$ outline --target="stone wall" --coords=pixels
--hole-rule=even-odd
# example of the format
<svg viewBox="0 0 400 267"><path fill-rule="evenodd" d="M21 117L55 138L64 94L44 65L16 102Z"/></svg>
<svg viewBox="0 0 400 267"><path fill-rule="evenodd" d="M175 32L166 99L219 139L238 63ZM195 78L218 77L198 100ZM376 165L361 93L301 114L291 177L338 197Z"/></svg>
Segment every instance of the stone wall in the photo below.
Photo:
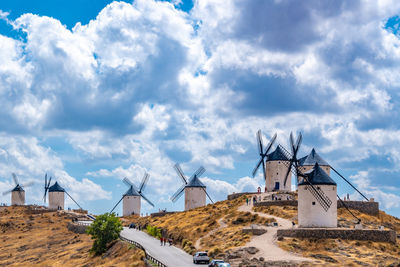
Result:
<svg viewBox="0 0 400 267"><path fill-rule="evenodd" d="M396 232L392 230L386 230L364 229L332 228L299 228L295 229L281 229L277 231L277 237L308 238L323 239L327 239L331 238L334 239L341 238L339 239L358 240L366 241L385 242L396 243Z"/></svg>
<svg viewBox="0 0 400 267"><path fill-rule="evenodd" d="M376 216L379 214L379 202L375 202L357 201L344 201L345 204L348 208L357 210L363 213ZM338 208L342 208L344 207L341 201L338 201L337 206L338 204Z"/></svg>
<svg viewBox="0 0 400 267"><path fill-rule="evenodd" d="M360 212L376 216L379 214L379 203L377 202L355 201L344 201L344 202L348 208L360 211ZM266 201L255 203L254 207L255 206L296 206L297 208L297 200L278 200L274 201ZM337 203L337 208L344 208L342 202L338 200Z"/></svg>
<svg viewBox="0 0 400 267"><path fill-rule="evenodd" d="M167 211L165 212L161 212L151 213L150 216L153 217L161 217L169 214L173 214L177 212L173 211L167 212Z"/></svg>
<svg viewBox="0 0 400 267"><path fill-rule="evenodd" d="M70 222L69 222L67 226L67 228L68 230L73 232L76 233L82 234L86 233L86 229L88 228L88 225L81 225Z"/></svg>
<svg viewBox="0 0 400 267"><path fill-rule="evenodd" d="M244 195L250 195L259 194L256 192L243 192L241 193L234 193L227 196L227 197L228 200L232 200L240 197Z"/></svg>

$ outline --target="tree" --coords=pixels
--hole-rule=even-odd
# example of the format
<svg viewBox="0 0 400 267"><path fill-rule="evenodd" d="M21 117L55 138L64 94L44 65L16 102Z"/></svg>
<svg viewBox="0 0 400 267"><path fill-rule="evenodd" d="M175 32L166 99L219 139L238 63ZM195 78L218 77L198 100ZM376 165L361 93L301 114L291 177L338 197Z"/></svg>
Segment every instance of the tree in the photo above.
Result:
<svg viewBox="0 0 400 267"><path fill-rule="evenodd" d="M107 244L110 242L119 238L119 235L123 228L121 222L118 217L115 216L115 213L105 213L105 214L97 216L96 220L88 227L87 232L91 237L94 241L93 245L91 249L97 256L103 253L107 250Z"/></svg>

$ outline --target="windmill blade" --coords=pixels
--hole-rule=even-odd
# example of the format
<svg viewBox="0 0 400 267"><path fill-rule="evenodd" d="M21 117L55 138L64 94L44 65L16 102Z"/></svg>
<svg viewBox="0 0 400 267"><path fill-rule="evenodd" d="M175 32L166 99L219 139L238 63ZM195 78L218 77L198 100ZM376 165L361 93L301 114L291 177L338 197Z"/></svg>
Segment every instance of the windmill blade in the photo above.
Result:
<svg viewBox="0 0 400 267"><path fill-rule="evenodd" d="M44 186L46 189L47 185L47 172L45 175L45 182Z"/></svg>
<svg viewBox="0 0 400 267"><path fill-rule="evenodd" d="M51 176L48 182L47 187L48 188L49 188L52 178Z"/></svg>
<svg viewBox="0 0 400 267"><path fill-rule="evenodd" d="M294 145L294 140L292 132L290 134L290 145L292 152L293 156L295 152Z"/></svg>
<svg viewBox="0 0 400 267"><path fill-rule="evenodd" d="M188 183L186 178L179 164L177 162L174 166L174 168L176 171L178 175L182 180L184 184L187 184Z"/></svg>
<svg viewBox="0 0 400 267"><path fill-rule="evenodd" d="M260 155L264 154L263 153L263 146L262 135L261 130L258 130L257 135L258 150Z"/></svg>
<svg viewBox="0 0 400 267"><path fill-rule="evenodd" d="M342 175L335 169L331 166L329 167L339 176L344 180L355 190L365 199L368 201L370 200L363 194L353 185Z"/></svg>
<svg viewBox="0 0 400 267"><path fill-rule="evenodd" d="M123 181L128 187L133 186L135 185L126 177L125 178L124 176Z"/></svg>
<svg viewBox="0 0 400 267"><path fill-rule="evenodd" d="M291 159L286 173L284 183L284 187L286 187L287 180L289 176L289 174L292 170L293 162L293 160Z"/></svg>
<svg viewBox="0 0 400 267"><path fill-rule="evenodd" d="M277 137L277 133L275 133L273 137L271 139L266 148L264 155L266 156L272 147Z"/></svg>
<svg viewBox="0 0 400 267"><path fill-rule="evenodd" d="M262 161L263 169L264 179L266 179L266 168L264 160Z"/></svg>
<svg viewBox="0 0 400 267"><path fill-rule="evenodd" d="M12 176L15 184L18 185L19 183L18 179L15 173L12 173Z"/></svg>
<svg viewBox="0 0 400 267"><path fill-rule="evenodd" d="M44 203L46 203L47 190L49 189L45 189L44 195L43 198Z"/></svg>
<svg viewBox="0 0 400 267"><path fill-rule="evenodd" d="M82 211L83 209L72 197L66 190L65 192L73 201Z"/></svg>
<svg viewBox="0 0 400 267"><path fill-rule="evenodd" d="M211 202L213 205L214 203L213 201L207 192L205 188L202 187L202 188Z"/></svg>
<svg viewBox="0 0 400 267"><path fill-rule="evenodd" d="M297 153L299 149L302 142L302 136L301 132L300 132L298 137L296 141L296 153Z"/></svg>
<svg viewBox="0 0 400 267"><path fill-rule="evenodd" d="M114 210L122 200L124 198L122 197L113 208L110 212L111 214Z"/></svg>
<svg viewBox="0 0 400 267"><path fill-rule="evenodd" d="M6 191L2 193L2 195L6 195L12 192L13 189Z"/></svg>
<svg viewBox="0 0 400 267"><path fill-rule="evenodd" d="M255 175L259 167L263 162L264 164L264 160L262 156L261 158L256 166L253 170L252 172L252 176L255 177Z"/></svg>
<svg viewBox="0 0 400 267"><path fill-rule="evenodd" d="M23 187L21 188L24 188L32 186L32 185L36 182L32 181L27 183L19 186Z"/></svg>
<svg viewBox="0 0 400 267"><path fill-rule="evenodd" d="M194 178L192 177L197 176L198 179L205 171L205 168L202 166L200 166L198 170L193 174L191 178Z"/></svg>
<svg viewBox="0 0 400 267"><path fill-rule="evenodd" d="M149 174L147 173L145 173L139 188L139 191L137 192L141 193L144 189L147 183L149 178Z"/></svg>
<svg viewBox="0 0 400 267"><path fill-rule="evenodd" d="M142 194L140 194L143 199L147 201L145 202L148 202L153 208L154 206L154 204L141 193Z"/></svg>
<svg viewBox="0 0 400 267"><path fill-rule="evenodd" d="M172 202L175 202L180 198L184 191L186 185L182 185L171 197L172 198L170 198Z"/></svg>
<svg viewBox="0 0 400 267"><path fill-rule="evenodd" d="M326 196L322 190L317 188L308 180L307 175L305 175L303 176L307 183L306 187L314 197L319 203L325 211L328 211L332 203L332 200L331 200Z"/></svg>

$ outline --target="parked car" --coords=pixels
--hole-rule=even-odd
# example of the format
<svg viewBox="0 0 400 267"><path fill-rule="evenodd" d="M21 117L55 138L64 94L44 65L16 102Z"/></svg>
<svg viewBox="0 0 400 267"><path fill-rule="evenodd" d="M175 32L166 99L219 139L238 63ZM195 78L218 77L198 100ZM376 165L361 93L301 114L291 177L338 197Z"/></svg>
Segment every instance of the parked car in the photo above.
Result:
<svg viewBox="0 0 400 267"><path fill-rule="evenodd" d="M193 263L197 264L198 263L202 263L200 262L207 263L207 265L210 261L209 256L208 258L207 252L196 252L194 256L193 257Z"/></svg>
<svg viewBox="0 0 400 267"><path fill-rule="evenodd" d="M228 263L224 262L220 263L216 263L218 264L215 266L220 267L228 267L232 266Z"/></svg>
<svg viewBox="0 0 400 267"><path fill-rule="evenodd" d="M213 259L209 264L208 266L211 267L215 267L219 266L216 264L220 263L224 263L224 261L220 259Z"/></svg>

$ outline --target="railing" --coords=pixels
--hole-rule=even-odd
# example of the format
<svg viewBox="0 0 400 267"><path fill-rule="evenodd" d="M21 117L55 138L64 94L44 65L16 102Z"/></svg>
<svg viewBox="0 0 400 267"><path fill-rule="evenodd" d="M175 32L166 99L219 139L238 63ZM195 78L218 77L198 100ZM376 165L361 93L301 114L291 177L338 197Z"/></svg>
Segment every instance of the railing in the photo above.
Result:
<svg viewBox="0 0 400 267"><path fill-rule="evenodd" d="M79 225L89 226L92 224L89 222L79 221L75 221L77 222L73 222Z"/></svg>
<svg viewBox="0 0 400 267"><path fill-rule="evenodd" d="M152 261L153 263L157 264L158 267L167 267L167 265L166 265L149 254L148 254L143 246L135 241L128 239L124 237L120 236L120 239L134 245L136 247L143 250L145 254L145 258L148 260Z"/></svg>

